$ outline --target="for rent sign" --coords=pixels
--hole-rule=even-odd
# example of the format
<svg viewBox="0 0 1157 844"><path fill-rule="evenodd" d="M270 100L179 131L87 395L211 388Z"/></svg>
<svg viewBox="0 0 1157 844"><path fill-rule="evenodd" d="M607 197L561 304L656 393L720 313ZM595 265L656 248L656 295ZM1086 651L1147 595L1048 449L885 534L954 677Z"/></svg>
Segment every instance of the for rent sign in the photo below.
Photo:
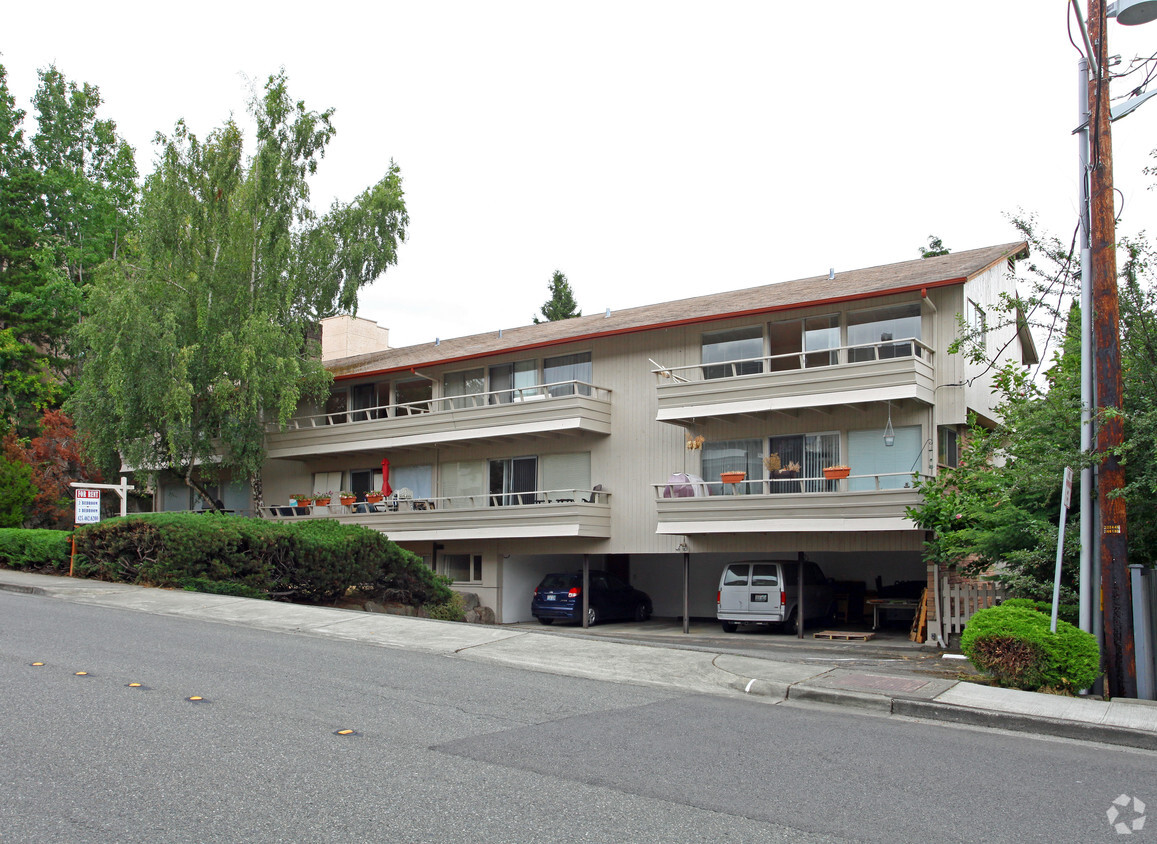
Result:
<svg viewBox="0 0 1157 844"><path fill-rule="evenodd" d="M76 489L75 508L75 524L93 524L100 522L100 497L101 491L97 489Z"/></svg>

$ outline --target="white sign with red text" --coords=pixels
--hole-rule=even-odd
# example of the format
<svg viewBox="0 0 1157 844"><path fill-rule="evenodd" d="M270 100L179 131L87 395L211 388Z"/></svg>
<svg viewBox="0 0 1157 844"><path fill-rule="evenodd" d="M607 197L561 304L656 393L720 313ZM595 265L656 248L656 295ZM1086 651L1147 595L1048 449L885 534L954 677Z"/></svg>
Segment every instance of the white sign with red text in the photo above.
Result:
<svg viewBox="0 0 1157 844"><path fill-rule="evenodd" d="M101 491L97 489L76 489L75 506L75 524L93 524L100 522L100 497Z"/></svg>

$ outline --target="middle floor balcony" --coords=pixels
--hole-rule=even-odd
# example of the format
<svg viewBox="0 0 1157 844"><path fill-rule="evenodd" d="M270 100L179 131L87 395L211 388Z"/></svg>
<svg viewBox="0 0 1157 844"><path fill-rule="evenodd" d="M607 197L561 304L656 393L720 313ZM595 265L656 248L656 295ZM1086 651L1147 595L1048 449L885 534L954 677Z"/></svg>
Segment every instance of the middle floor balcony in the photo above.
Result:
<svg viewBox="0 0 1157 844"><path fill-rule="evenodd" d="M583 382L567 381L521 389L429 398L421 401L296 416L282 430L273 424L267 430L267 452L269 457L298 459L490 439L529 438L562 435L610 435L611 426L611 390Z"/></svg>
<svg viewBox="0 0 1157 844"><path fill-rule="evenodd" d="M394 495L378 503L361 502L350 505L273 505L262 508L262 516L279 521L330 518L346 524L357 524L384 532L392 541L400 542L494 539L557 538L582 538L605 539L610 537L610 493L600 489L564 489L514 493L481 493L474 495L420 498L407 498Z"/></svg>
<svg viewBox="0 0 1157 844"><path fill-rule="evenodd" d="M912 485L913 476L910 472L872 475L852 475L844 479L802 478L786 481L767 479L735 482L706 482L693 478L653 485L656 504L658 534L685 535L744 533L907 531L921 530L907 515L907 508L921 504L922 496Z"/></svg>

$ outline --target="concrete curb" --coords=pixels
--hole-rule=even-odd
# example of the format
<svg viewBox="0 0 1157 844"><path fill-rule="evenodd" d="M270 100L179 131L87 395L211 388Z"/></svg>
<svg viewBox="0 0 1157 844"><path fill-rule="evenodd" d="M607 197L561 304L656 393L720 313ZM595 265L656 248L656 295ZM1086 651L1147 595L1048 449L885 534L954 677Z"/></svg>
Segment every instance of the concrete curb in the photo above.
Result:
<svg viewBox="0 0 1157 844"><path fill-rule="evenodd" d="M793 685L787 691L787 699L794 702L808 702L832 704L860 709L890 713L892 708L892 701L889 697L860 692L819 687Z"/></svg>
<svg viewBox="0 0 1157 844"><path fill-rule="evenodd" d="M1030 716L999 711L982 710L925 700L896 698L891 701L891 714L943 722L1032 733L1076 740L1097 742L1149 750L1157 750L1157 733L1116 726L1050 718L1043 716Z"/></svg>
<svg viewBox="0 0 1157 844"><path fill-rule="evenodd" d="M45 591L38 587L26 586L0 582L0 591L6 591L25 594L48 595Z"/></svg>

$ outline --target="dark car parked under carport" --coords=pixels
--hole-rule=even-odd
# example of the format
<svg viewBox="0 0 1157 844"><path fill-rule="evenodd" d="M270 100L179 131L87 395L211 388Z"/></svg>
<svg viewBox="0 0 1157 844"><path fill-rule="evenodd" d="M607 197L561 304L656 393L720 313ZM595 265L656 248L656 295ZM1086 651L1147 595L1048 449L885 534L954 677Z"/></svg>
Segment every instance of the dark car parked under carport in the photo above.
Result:
<svg viewBox="0 0 1157 844"><path fill-rule="evenodd" d="M647 620L652 612L652 601L647 594L602 571L589 571L588 625L595 625L598 621L616 619ZM583 605L582 590L582 572L556 573L546 575L535 590L532 600L532 613L540 623L549 625L558 620L581 622Z"/></svg>

